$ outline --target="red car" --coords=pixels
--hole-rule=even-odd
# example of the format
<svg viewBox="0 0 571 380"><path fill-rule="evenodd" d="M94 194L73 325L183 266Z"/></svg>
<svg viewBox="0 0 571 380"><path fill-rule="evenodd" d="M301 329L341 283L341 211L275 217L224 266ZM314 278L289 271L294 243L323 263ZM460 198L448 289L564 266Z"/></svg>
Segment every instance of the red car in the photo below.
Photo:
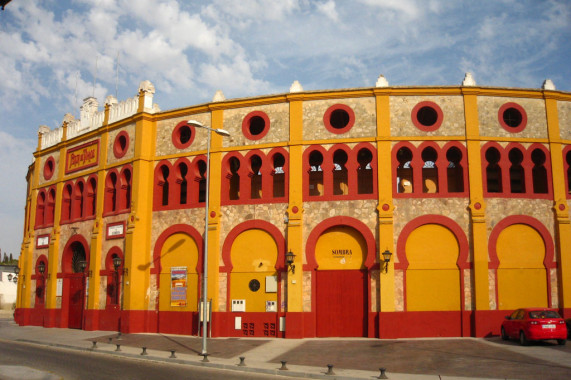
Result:
<svg viewBox="0 0 571 380"><path fill-rule="evenodd" d="M519 339L521 345L527 345L529 341L538 340L545 340L556 339L559 345L565 345L567 340L567 329L566 324L562 317L555 311L547 308L526 308L516 310L502 322L501 331L501 338L504 340L511 338Z"/></svg>

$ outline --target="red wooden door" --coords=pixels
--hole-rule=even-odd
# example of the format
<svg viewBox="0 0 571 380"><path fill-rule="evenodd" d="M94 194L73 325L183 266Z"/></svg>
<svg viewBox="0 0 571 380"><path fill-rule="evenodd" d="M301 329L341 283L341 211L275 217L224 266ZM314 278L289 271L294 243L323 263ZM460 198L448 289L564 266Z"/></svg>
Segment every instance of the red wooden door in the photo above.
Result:
<svg viewBox="0 0 571 380"><path fill-rule="evenodd" d="M70 277L69 279L70 285L69 289L68 326L70 328L82 329L82 327L85 291L84 284L84 279L83 275L75 277Z"/></svg>
<svg viewBox="0 0 571 380"><path fill-rule="evenodd" d="M366 273L358 270L327 270L316 272L316 332L318 337L367 337L367 306Z"/></svg>

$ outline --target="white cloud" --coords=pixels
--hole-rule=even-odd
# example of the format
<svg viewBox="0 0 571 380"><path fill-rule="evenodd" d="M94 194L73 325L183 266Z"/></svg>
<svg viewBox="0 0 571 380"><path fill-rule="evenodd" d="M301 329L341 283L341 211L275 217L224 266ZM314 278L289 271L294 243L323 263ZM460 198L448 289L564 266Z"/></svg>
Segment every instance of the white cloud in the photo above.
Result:
<svg viewBox="0 0 571 380"><path fill-rule="evenodd" d="M35 149L36 141L19 139L7 133L0 131L0 171L1 175L0 186L0 225L0 250L11 252L17 257L19 254L23 235L24 211L26 196L26 175L28 166L32 163L33 158L31 154Z"/></svg>
<svg viewBox="0 0 571 380"><path fill-rule="evenodd" d="M335 22L339 22L339 16L337 12L335 3L333 0L329 0L326 2L322 3L318 3L317 6L318 11L322 13L327 17L333 21Z"/></svg>
<svg viewBox="0 0 571 380"><path fill-rule="evenodd" d="M358 0L366 5L382 9L383 10L394 11L401 15L405 16L411 19L416 19L421 16L422 11L418 1L412 0ZM432 0L431 5L432 8L437 7Z"/></svg>

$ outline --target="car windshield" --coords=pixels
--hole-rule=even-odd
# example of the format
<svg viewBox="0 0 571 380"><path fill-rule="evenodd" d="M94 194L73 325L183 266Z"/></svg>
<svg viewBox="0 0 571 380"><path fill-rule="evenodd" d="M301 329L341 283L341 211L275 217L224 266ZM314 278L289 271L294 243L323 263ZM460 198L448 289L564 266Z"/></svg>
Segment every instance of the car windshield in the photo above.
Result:
<svg viewBox="0 0 571 380"><path fill-rule="evenodd" d="M561 318L559 314L557 312L548 310L543 310L539 311L531 311L528 316L532 319L556 318Z"/></svg>

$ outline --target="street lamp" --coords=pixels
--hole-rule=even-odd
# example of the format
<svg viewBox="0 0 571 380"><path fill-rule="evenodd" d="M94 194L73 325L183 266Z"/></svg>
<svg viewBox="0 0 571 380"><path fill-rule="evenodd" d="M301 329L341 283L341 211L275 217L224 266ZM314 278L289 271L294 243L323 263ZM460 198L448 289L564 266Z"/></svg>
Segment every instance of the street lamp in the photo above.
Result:
<svg viewBox="0 0 571 380"><path fill-rule="evenodd" d="M187 123L192 126L199 128L206 129L208 132L207 145L206 168L205 174L206 178L205 214L204 248L203 273L203 301L202 299L203 307L202 311L203 327L202 350L201 355L207 360L207 335L208 327L207 329L208 314L207 305L208 299L207 295L208 277L208 243L209 209L210 178L209 167L210 156L211 132L215 132L219 135L229 137L230 133L223 129L216 129L206 126L195 120L188 120Z"/></svg>

